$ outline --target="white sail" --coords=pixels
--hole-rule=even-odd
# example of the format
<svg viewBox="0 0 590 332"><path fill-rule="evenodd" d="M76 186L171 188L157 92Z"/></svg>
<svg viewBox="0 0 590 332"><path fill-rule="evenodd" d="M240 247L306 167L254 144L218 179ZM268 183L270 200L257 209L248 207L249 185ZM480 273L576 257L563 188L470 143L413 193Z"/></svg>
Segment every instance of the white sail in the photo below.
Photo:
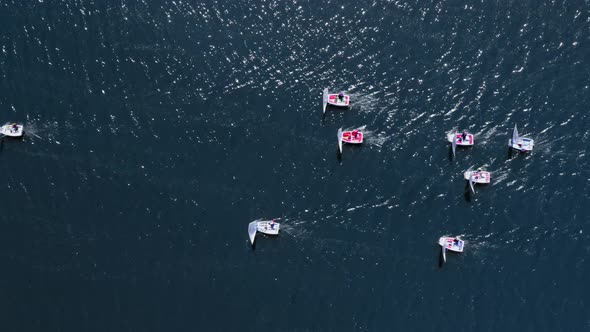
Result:
<svg viewBox="0 0 590 332"><path fill-rule="evenodd" d="M338 137L338 143L339 153L342 154L342 139L343 135L342 132L342 128L339 128L337 135Z"/></svg>
<svg viewBox="0 0 590 332"><path fill-rule="evenodd" d="M474 187L473 183L474 183L473 175L473 171L472 171L469 178L469 184L472 192L475 193Z"/></svg>
<svg viewBox="0 0 590 332"><path fill-rule="evenodd" d="M325 88L323 91L323 113L325 113L327 107L329 94L328 89L329 88Z"/></svg>
<svg viewBox="0 0 590 332"><path fill-rule="evenodd" d="M512 139L512 143L513 145L518 143L519 137L519 135L517 130L517 126L516 123L513 131Z"/></svg>
<svg viewBox="0 0 590 332"><path fill-rule="evenodd" d="M249 223L248 230L250 240L252 245L254 244L255 237L257 230L257 221L252 221L254 222Z"/></svg>
<svg viewBox="0 0 590 332"><path fill-rule="evenodd" d="M454 133L452 136L452 148L453 156L455 156L457 144L456 141L456 136Z"/></svg>

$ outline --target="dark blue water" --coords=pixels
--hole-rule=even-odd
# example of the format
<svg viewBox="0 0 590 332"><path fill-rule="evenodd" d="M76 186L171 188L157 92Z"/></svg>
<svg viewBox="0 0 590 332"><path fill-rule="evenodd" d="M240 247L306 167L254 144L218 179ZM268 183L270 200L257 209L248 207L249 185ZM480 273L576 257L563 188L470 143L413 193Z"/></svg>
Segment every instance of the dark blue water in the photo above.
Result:
<svg viewBox="0 0 590 332"><path fill-rule="evenodd" d="M3 140L0 146L1 199L0 234L0 306L3 331L312 331L320 330L415 331L582 331L590 329L589 253L590 127L590 3L586 1L296 1L34 1L7 0L0 2L0 121L22 121L28 134L23 140ZM255 250L248 245L247 224L254 219L282 217L279 238L257 237ZM346 111L330 110L322 117L321 92L325 87L350 93L353 107ZM476 147L459 150L454 160L444 139L450 130L466 128L476 134ZM345 147L341 160L336 156L336 130L361 127L367 138L362 147ZM447 254L447 264L440 266L437 240L440 235L462 235L467 244L464 254ZM533 154L509 154L507 143L515 123L537 143ZM463 171L482 166L492 172L492 183L467 195Z"/></svg>

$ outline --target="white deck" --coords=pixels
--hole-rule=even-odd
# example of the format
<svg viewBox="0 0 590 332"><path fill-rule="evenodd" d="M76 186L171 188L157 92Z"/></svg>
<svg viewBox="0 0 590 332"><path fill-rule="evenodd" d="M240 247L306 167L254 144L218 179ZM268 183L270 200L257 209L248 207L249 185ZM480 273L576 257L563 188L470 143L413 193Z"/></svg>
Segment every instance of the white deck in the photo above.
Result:
<svg viewBox="0 0 590 332"><path fill-rule="evenodd" d="M0 128L0 134L11 137L21 137L23 134L23 126L18 124L16 130L14 129L12 124L8 124L1 127Z"/></svg>
<svg viewBox="0 0 590 332"><path fill-rule="evenodd" d="M257 220L249 223L248 227L248 231L251 244L254 245L255 237L258 231L259 232L269 235L278 235L280 224L275 222L272 220Z"/></svg>
<svg viewBox="0 0 590 332"><path fill-rule="evenodd" d="M258 221L257 224L257 231L268 235L278 235L279 231L280 225L279 223L274 222L274 220L270 220L268 221Z"/></svg>
<svg viewBox="0 0 590 332"><path fill-rule="evenodd" d="M460 238L446 237L441 237L439 240L439 245L440 245L446 249L452 251L459 252L463 252L464 246L464 241L459 239Z"/></svg>
<svg viewBox="0 0 590 332"><path fill-rule="evenodd" d="M473 181L474 183L485 184L490 183L491 177L491 173L486 171L466 171L464 174L464 178L469 181L472 173L473 173Z"/></svg>
<svg viewBox="0 0 590 332"><path fill-rule="evenodd" d="M518 150L524 152L528 151L532 151L534 146L534 139L524 138L521 137L516 140L516 142L513 142L513 139L509 139L508 142L509 147L514 148L512 149Z"/></svg>

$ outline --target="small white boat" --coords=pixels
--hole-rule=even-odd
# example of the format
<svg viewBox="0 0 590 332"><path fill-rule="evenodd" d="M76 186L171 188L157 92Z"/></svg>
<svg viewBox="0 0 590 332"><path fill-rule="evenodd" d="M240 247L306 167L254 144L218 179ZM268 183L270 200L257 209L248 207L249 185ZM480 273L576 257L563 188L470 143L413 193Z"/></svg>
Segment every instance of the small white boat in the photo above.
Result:
<svg viewBox="0 0 590 332"><path fill-rule="evenodd" d="M357 130L352 130L354 131L346 131L342 132L342 142L350 144L361 144L363 141L363 134L361 131Z"/></svg>
<svg viewBox="0 0 590 332"><path fill-rule="evenodd" d="M480 184L489 184L490 182L491 177L491 173L487 171L477 170L475 171L465 171L464 176L465 180L472 180L473 183Z"/></svg>
<svg viewBox="0 0 590 332"><path fill-rule="evenodd" d="M464 133L459 133L449 134L447 138L449 142L452 142L454 137L457 146L473 146L474 144L474 135L470 133L466 132L462 132Z"/></svg>
<svg viewBox="0 0 590 332"><path fill-rule="evenodd" d="M344 143L353 144L361 144L363 141L363 133L357 130L349 131L342 131L342 127L341 129L340 127L337 133L338 145L338 150L341 155L342 153L342 147L344 141Z"/></svg>
<svg viewBox="0 0 590 332"><path fill-rule="evenodd" d="M466 147L473 146L474 142L474 135L465 131L462 133L452 133L447 136L448 141L452 143L452 148L453 156L455 156L457 146L462 146Z"/></svg>
<svg viewBox="0 0 590 332"><path fill-rule="evenodd" d="M348 95L345 95L342 93L338 94L330 94L328 97L328 104L339 107L347 107L349 106L350 98Z"/></svg>
<svg viewBox="0 0 590 332"><path fill-rule="evenodd" d="M5 124L4 126L0 127L0 134L5 136L14 137L20 137L23 135L24 129L23 125L20 125L15 123L11 123L9 124Z"/></svg>
<svg viewBox="0 0 590 332"><path fill-rule="evenodd" d="M475 171L468 171L464 173L464 178L469 181L469 185L472 192L475 193L474 184L475 183L483 184L487 184L490 183L491 176L490 172L484 171L483 171L479 169Z"/></svg>
<svg viewBox="0 0 590 332"><path fill-rule="evenodd" d="M251 243L253 246L254 242L256 233L259 232L269 235L278 235L280 226L281 225L273 220L257 220L249 223L248 231Z"/></svg>
<svg viewBox="0 0 590 332"><path fill-rule="evenodd" d="M529 138L521 137L519 136L517 128L517 125L515 125L512 138L508 140L508 146L514 149L519 151L524 152L532 151L534 146L534 140Z"/></svg>
<svg viewBox="0 0 590 332"><path fill-rule="evenodd" d="M464 246L464 241L459 238L458 236L456 237L444 237L444 236L439 238L439 242L438 242L441 247L443 258L443 259L446 263L446 250L448 250L456 252L463 252Z"/></svg>
<svg viewBox="0 0 590 332"><path fill-rule="evenodd" d="M439 244L447 250L458 252L463 252L464 246L464 241L459 238L458 236L456 237L446 237L444 236L439 238Z"/></svg>
<svg viewBox="0 0 590 332"><path fill-rule="evenodd" d="M338 107L348 107L350 102L350 98L349 95L346 95L342 92L341 92L337 94L331 94L329 93L327 88L325 88L323 94L323 110L325 113L327 105L330 105Z"/></svg>

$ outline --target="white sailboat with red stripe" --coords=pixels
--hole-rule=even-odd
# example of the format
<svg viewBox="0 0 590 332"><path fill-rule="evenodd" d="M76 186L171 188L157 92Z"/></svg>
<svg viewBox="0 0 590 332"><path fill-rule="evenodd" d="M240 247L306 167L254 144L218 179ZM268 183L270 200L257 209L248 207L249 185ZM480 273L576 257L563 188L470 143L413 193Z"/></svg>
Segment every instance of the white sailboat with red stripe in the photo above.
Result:
<svg viewBox="0 0 590 332"><path fill-rule="evenodd" d="M458 236L456 237L446 237L444 236L439 238L439 245L441 246L442 254L444 262L446 262L446 251L448 250L456 252L462 253L464 248L464 241L459 238Z"/></svg>
<svg viewBox="0 0 590 332"><path fill-rule="evenodd" d="M470 133L466 132L461 132L463 133L453 133L448 135L448 141L452 143L453 139L454 139L457 146L473 146L474 144L474 135Z"/></svg>
<svg viewBox="0 0 590 332"><path fill-rule="evenodd" d="M453 156L455 156L457 146L468 147L473 146L474 144L474 135L465 131L461 133L452 133L447 136L448 141L452 143L452 148Z"/></svg>
<svg viewBox="0 0 590 332"><path fill-rule="evenodd" d="M349 131L343 131L342 134L342 142L350 144L359 144L363 143L363 133L356 129L355 130Z"/></svg>
<svg viewBox="0 0 590 332"><path fill-rule="evenodd" d="M345 94L344 92L341 92L337 94L330 94L328 90L328 88L325 88L323 92L323 112L325 113L328 104L329 105L339 107L348 107L350 104L350 96Z"/></svg>
<svg viewBox="0 0 590 332"><path fill-rule="evenodd" d="M468 171L464 173L464 178L469 181L469 185L472 192L475 193L474 184L489 184L491 179L491 175L490 172L484 171L480 169L479 169L475 171Z"/></svg>
<svg viewBox="0 0 590 332"><path fill-rule="evenodd" d="M350 96L346 95L342 92L338 93L340 94L330 94L328 97L328 104L339 107L348 107L350 103Z"/></svg>
<svg viewBox="0 0 590 332"><path fill-rule="evenodd" d="M447 250L458 252L463 252L464 246L464 241L459 238L458 236L456 237L446 237L444 236L439 238L439 244Z"/></svg>
<svg viewBox="0 0 590 332"><path fill-rule="evenodd" d="M465 171L464 176L465 180L471 181L476 184L489 184L491 179L491 173L487 171L484 171L479 169L475 171Z"/></svg>

